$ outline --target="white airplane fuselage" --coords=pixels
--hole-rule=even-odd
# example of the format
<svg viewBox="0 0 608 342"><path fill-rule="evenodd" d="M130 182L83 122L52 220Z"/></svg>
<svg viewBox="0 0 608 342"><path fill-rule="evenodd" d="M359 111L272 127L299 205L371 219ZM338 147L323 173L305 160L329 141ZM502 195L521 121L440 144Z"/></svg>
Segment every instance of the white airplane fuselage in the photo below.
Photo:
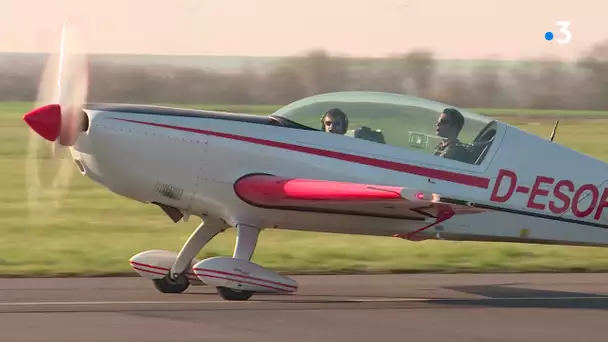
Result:
<svg viewBox="0 0 608 342"><path fill-rule="evenodd" d="M193 215L219 217L231 225L242 223L268 228L385 236L412 232L429 225L424 216L396 213L390 217L369 216L352 213L340 214L269 208L249 203L237 194L234 183L248 174L267 174L290 178L304 178L396 186L435 192L447 197L464 198L500 208L476 214L458 215L423 233L426 238L433 238L438 227L443 238L458 240L487 240L592 245L608 244L608 196L607 187L608 168L603 162L504 124L499 124L494 144L481 165L471 165L389 145L322 132L262 124L265 118L253 119L249 122L211 113L208 117L190 116L142 107L114 107L107 105L86 108L90 123L87 132L83 132L73 147L73 154L82 166L85 175L115 193L146 203L161 203ZM509 186L515 175L517 182Z"/></svg>

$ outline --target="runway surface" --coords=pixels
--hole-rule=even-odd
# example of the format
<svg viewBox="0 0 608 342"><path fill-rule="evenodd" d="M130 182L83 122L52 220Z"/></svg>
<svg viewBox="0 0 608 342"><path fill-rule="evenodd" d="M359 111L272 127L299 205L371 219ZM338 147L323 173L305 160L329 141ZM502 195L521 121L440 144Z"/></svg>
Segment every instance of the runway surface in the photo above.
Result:
<svg viewBox="0 0 608 342"><path fill-rule="evenodd" d="M191 287L183 294L162 294L157 292L150 281L142 278L0 279L0 342L45 341L77 342L90 341L343 341L451 341L536 341L605 341L608 337L608 274L536 274L532 275L500 274L466 275L380 275L296 276L300 287L296 295L256 295L246 302L230 302L221 300L213 288L206 286Z"/></svg>

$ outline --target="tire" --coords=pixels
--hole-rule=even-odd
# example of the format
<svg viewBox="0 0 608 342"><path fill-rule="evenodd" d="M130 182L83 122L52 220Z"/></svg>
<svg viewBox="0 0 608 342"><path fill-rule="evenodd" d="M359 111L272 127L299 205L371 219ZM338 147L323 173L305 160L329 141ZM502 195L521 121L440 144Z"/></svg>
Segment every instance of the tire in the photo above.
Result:
<svg viewBox="0 0 608 342"><path fill-rule="evenodd" d="M246 291L234 290L229 288L223 287L217 287L217 290L220 295L222 299L232 301L245 301L251 298L254 293L253 291Z"/></svg>
<svg viewBox="0 0 608 342"><path fill-rule="evenodd" d="M177 280L170 280L168 275L161 279L154 279L153 282L155 287L159 292L164 293L181 293L185 291L190 285L189 281L185 275L181 275Z"/></svg>

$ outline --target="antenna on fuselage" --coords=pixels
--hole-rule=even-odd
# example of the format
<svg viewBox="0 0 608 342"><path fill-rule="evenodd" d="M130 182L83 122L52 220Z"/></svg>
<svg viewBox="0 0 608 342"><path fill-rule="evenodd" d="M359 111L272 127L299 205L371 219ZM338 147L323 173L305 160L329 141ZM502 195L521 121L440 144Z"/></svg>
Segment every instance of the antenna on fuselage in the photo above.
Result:
<svg viewBox="0 0 608 342"><path fill-rule="evenodd" d="M559 121L560 120L557 120L553 129L552 133L550 137L550 141L553 141L555 136Z"/></svg>

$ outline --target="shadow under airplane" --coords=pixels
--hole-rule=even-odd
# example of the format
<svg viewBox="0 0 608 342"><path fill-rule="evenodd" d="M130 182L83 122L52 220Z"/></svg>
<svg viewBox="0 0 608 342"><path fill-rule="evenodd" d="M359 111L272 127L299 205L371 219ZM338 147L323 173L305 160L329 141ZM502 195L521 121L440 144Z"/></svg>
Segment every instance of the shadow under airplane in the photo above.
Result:
<svg viewBox="0 0 608 342"><path fill-rule="evenodd" d="M431 299L426 303L445 305L468 306L497 307L530 308L553 308L576 309L593 309L608 310L608 295L589 293L562 291L539 289L533 289L508 286L516 284L505 284L503 285L484 285L462 286L443 287L444 289L487 297L485 298L459 299Z"/></svg>

